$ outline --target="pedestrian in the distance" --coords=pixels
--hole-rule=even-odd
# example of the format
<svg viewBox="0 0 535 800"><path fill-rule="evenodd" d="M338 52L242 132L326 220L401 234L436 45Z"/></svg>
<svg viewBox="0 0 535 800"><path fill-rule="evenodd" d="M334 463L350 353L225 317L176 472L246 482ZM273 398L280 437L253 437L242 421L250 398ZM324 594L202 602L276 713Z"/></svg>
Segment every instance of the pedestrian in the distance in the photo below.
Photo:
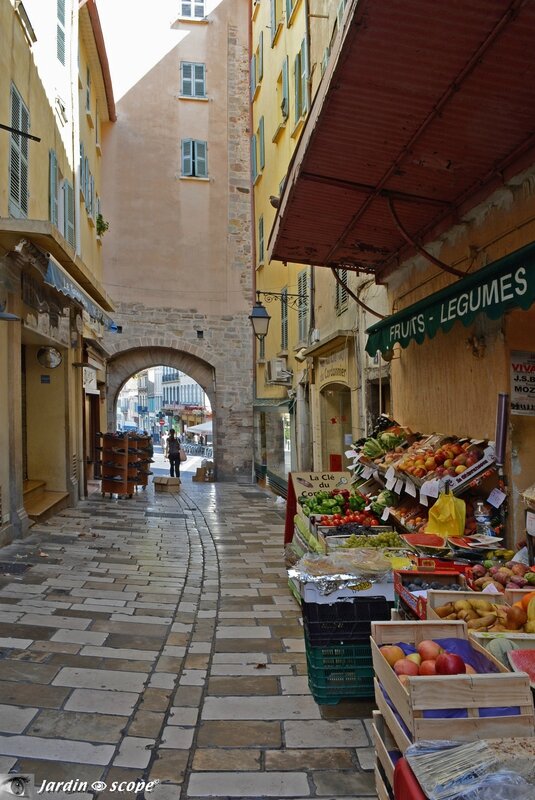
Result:
<svg viewBox="0 0 535 800"><path fill-rule="evenodd" d="M174 429L170 429L169 432L166 444L165 457L169 459L170 463L170 476L180 478L180 441L176 434Z"/></svg>

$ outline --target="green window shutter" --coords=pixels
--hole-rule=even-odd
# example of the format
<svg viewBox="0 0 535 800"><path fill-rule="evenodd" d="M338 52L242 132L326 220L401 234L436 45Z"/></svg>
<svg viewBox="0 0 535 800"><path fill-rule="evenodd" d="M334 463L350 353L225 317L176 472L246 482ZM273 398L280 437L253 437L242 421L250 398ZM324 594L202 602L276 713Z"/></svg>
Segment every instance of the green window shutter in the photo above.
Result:
<svg viewBox="0 0 535 800"><path fill-rule="evenodd" d="M57 0L57 19L64 27L65 23L65 0Z"/></svg>
<svg viewBox="0 0 535 800"><path fill-rule="evenodd" d="M287 295L288 293L287 288L283 288L281 292L281 296L280 300L281 304L281 350L286 351L288 348L288 300Z"/></svg>
<svg viewBox="0 0 535 800"><path fill-rule="evenodd" d="M256 88L256 56L254 53L250 61L250 89L251 97L253 99Z"/></svg>
<svg viewBox="0 0 535 800"><path fill-rule="evenodd" d="M258 81L261 81L263 77L263 31L260 31L259 37L258 52L258 62L257 66L258 76Z"/></svg>
<svg viewBox="0 0 535 800"><path fill-rule="evenodd" d="M87 155L84 159L84 194L86 210L89 210L89 177L90 179L89 161Z"/></svg>
<svg viewBox="0 0 535 800"><path fill-rule="evenodd" d="M196 177L207 177L207 142L198 140L194 142L194 173Z"/></svg>
<svg viewBox="0 0 535 800"><path fill-rule="evenodd" d="M49 217L52 224L58 226L58 171L56 154L52 149L49 152Z"/></svg>
<svg viewBox="0 0 535 800"><path fill-rule="evenodd" d="M295 123L297 123L301 116L301 77L300 54L295 56L294 67L294 90L295 112Z"/></svg>
<svg viewBox="0 0 535 800"><path fill-rule="evenodd" d="M288 61L288 57L286 56L283 62L282 69L282 97L281 108L283 119L286 120L289 114L289 88Z"/></svg>
<svg viewBox="0 0 535 800"><path fill-rule="evenodd" d="M74 248L75 244L74 217L74 194L72 185L69 182L65 181L64 186L64 213L65 237L70 245Z"/></svg>
<svg viewBox="0 0 535 800"><path fill-rule="evenodd" d="M206 97L205 80L205 64L200 63L194 65L194 97Z"/></svg>
<svg viewBox="0 0 535 800"><path fill-rule="evenodd" d="M307 112L308 108L308 89L309 69L308 46L306 38L302 41L301 52L301 100L302 106L301 113L303 114Z"/></svg>
<svg viewBox="0 0 535 800"><path fill-rule="evenodd" d="M181 95L189 97L193 96L193 71L192 64L187 62L181 62Z"/></svg>
<svg viewBox="0 0 535 800"><path fill-rule="evenodd" d="M293 3L292 0L286 0L286 18L288 28L290 25L290 19L292 12L293 7Z"/></svg>
<svg viewBox="0 0 535 800"><path fill-rule="evenodd" d="M193 176L193 140L189 139L183 139L181 145L181 156L182 166L181 168L182 176Z"/></svg>
<svg viewBox="0 0 535 800"><path fill-rule="evenodd" d="M263 216L260 216L258 222L258 259L259 263L263 263L265 255L264 250L264 220Z"/></svg>
<svg viewBox="0 0 535 800"><path fill-rule="evenodd" d="M85 151L83 142L80 142L80 154L79 177L79 183L80 189L83 195L84 189L84 161Z"/></svg>
<svg viewBox="0 0 535 800"><path fill-rule="evenodd" d="M270 6L271 36L271 42L273 46L273 44L277 30L277 15L276 0L270 0L271 8Z"/></svg>
<svg viewBox="0 0 535 800"><path fill-rule="evenodd" d="M94 198L95 194L94 189L94 179L93 175L90 175L89 188L89 212L92 217L95 217L94 208Z"/></svg>
<svg viewBox="0 0 535 800"><path fill-rule="evenodd" d="M65 57L66 49L65 36L65 32L59 24L57 26L57 58L61 64L65 66Z"/></svg>
<svg viewBox="0 0 535 800"><path fill-rule="evenodd" d="M264 124L264 117L262 116L259 122L259 129L258 133L259 139L259 166L260 170L263 170L265 165L265 147Z"/></svg>
<svg viewBox="0 0 535 800"><path fill-rule="evenodd" d="M257 138L254 134L251 138L251 172L253 184L258 176L257 163Z"/></svg>
<svg viewBox="0 0 535 800"><path fill-rule="evenodd" d="M27 216L29 205L28 174L28 158L29 154L28 139L17 134L10 133L9 179L9 211L11 215L19 218ZM29 132L30 126L29 112L16 88L12 84L11 91L11 127L24 132Z"/></svg>
<svg viewBox="0 0 535 800"><path fill-rule="evenodd" d="M298 275L298 293L299 297L298 306L298 337L300 342L304 342L308 341L309 313L309 275L307 270L302 270Z"/></svg>

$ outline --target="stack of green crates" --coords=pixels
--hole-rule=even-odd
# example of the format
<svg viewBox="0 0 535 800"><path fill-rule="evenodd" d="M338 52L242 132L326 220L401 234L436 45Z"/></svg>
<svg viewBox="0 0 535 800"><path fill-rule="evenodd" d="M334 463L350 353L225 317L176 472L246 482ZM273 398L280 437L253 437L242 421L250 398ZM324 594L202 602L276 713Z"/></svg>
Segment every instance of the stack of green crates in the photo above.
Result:
<svg viewBox="0 0 535 800"><path fill-rule="evenodd" d="M316 702L321 705L330 705L349 698L372 698L374 694L373 682L374 674L369 640L371 620L388 620L390 616L390 606L384 597L354 598L332 604L302 603L309 688Z"/></svg>

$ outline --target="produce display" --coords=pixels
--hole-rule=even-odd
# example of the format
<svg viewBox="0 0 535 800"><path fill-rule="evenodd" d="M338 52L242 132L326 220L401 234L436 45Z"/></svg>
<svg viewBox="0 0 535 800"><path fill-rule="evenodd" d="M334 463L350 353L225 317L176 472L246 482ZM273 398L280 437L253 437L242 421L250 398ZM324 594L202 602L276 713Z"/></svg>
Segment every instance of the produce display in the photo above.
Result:
<svg viewBox="0 0 535 800"><path fill-rule="evenodd" d="M476 674L476 670L468 664L458 655L449 653L433 640L423 640L416 646L417 652L406 655L401 647L394 645L384 645L378 649L401 681L404 685L409 677L421 676L444 675Z"/></svg>
<svg viewBox="0 0 535 800"><path fill-rule="evenodd" d="M409 592L423 591L428 589L435 590L441 590L445 589L455 591L460 591L464 589L464 587L457 583L448 583L446 587L443 583L430 580L429 582L421 577L415 577L412 581L405 585ZM410 581L410 571L408 574ZM430 578L432 578L431 574Z"/></svg>
<svg viewBox="0 0 535 800"><path fill-rule="evenodd" d="M511 607L503 604L493 603L489 600L475 598L473 599L460 599L435 608L435 612L440 618L448 620L457 619L466 622L468 629L476 631L499 632L512 631L530 633L535 633L535 599L529 601L526 609L519 603Z"/></svg>
<svg viewBox="0 0 535 800"><path fill-rule="evenodd" d="M306 516L317 515L330 515L345 516L353 512L362 511L365 507L367 502L365 497L359 493L353 493L347 489L333 489L331 490L319 491L310 496L303 494L297 499L303 511Z"/></svg>
<svg viewBox="0 0 535 800"><path fill-rule="evenodd" d="M362 528L362 526L369 527L377 527L383 524L372 512L358 511L343 513L336 513L332 516L326 515L322 515L319 520L319 526L328 527L342 528L343 526L344 531L336 531L341 534L347 532L352 533Z"/></svg>
<svg viewBox="0 0 535 800"><path fill-rule="evenodd" d="M527 673L530 679L530 684L533 690L535 687L535 650L531 649L526 650L516 649L512 649L508 654L508 659L511 666L515 671L523 672Z"/></svg>
<svg viewBox="0 0 535 800"><path fill-rule="evenodd" d="M403 541L397 533L393 532L386 532L370 536L364 535L359 535L351 534L341 546L343 548L356 548L363 547L386 548L403 547Z"/></svg>
<svg viewBox="0 0 535 800"><path fill-rule="evenodd" d="M477 591L481 591L491 585L499 592L504 592L506 588L515 589L531 585L535 586L535 572L531 571L529 567L518 562L508 561L502 565L497 565L490 561L482 564L475 564L472 568L472 574L473 588ZM511 551L501 551L508 555L515 552Z"/></svg>
<svg viewBox="0 0 535 800"><path fill-rule="evenodd" d="M483 449L469 441L462 442L454 437L448 437L437 447L431 446L432 438L427 444L415 443L408 448L403 457L396 465L396 470L418 479L423 479L427 480L433 477L457 477L484 457Z"/></svg>
<svg viewBox="0 0 535 800"><path fill-rule="evenodd" d="M332 554L320 556L306 553L296 566L297 570L310 576L319 577L337 575L371 575L382 574L390 571L390 563L377 548L364 548L349 550L342 553L338 550Z"/></svg>

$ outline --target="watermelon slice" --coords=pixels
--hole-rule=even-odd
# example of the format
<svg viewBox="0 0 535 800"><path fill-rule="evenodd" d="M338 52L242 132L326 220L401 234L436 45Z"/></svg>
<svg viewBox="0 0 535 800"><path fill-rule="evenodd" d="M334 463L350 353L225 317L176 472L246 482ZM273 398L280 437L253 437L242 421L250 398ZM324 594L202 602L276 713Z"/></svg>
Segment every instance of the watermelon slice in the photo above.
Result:
<svg viewBox="0 0 535 800"><path fill-rule="evenodd" d="M512 650L506 654L514 671L527 673L530 680L531 687L535 689L535 649L523 650L517 649L519 650Z"/></svg>

